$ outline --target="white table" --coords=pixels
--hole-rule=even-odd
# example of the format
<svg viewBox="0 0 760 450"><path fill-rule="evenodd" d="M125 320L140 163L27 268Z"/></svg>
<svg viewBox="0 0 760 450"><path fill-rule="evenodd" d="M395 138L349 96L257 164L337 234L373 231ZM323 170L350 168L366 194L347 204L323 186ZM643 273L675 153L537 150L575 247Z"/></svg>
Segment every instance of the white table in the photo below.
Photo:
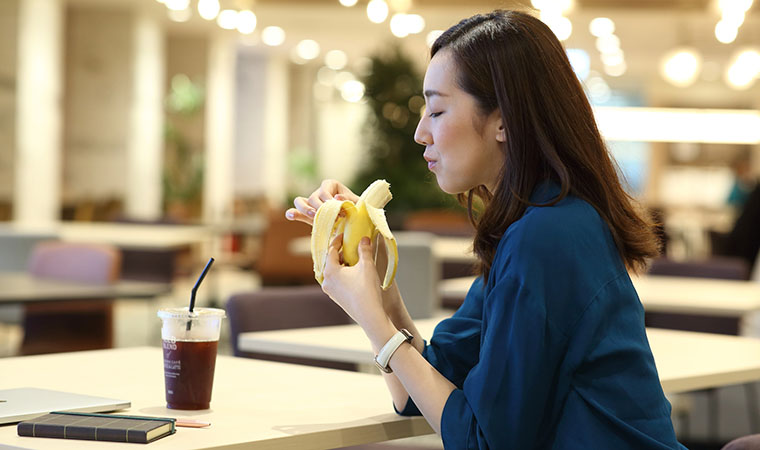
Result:
<svg viewBox="0 0 760 450"><path fill-rule="evenodd" d="M647 312L663 312L738 317L760 309L760 283L749 281L725 280L698 278L644 275L640 277L633 277L632 280L642 303ZM463 277L443 280L439 284L439 293L443 296L464 298L475 277Z"/></svg>
<svg viewBox="0 0 760 450"><path fill-rule="evenodd" d="M433 256L441 262L463 262L467 263L476 261L472 251L472 238L434 236L433 240L432 249ZM293 254L302 255L310 255L310 237L301 237L293 240L290 244L289 249Z"/></svg>
<svg viewBox="0 0 760 450"><path fill-rule="evenodd" d="M0 225L0 235L8 236L44 235L54 239L59 239L64 241L113 245L121 248L154 249L167 250L181 248L197 244L206 244L213 236L211 228L206 226L158 225L100 222L69 222L65 221L46 226L30 226L12 223Z"/></svg>
<svg viewBox="0 0 760 450"><path fill-rule="evenodd" d="M648 329L647 334L653 352L663 388L668 393L675 393L746 382L760 380L760 340L742 337L659 329ZM356 325L339 326L243 333L239 337L238 345L241 350L300 357L307 357L335 361L371 364L373 357L370 346L361 328ZM432 335L433 330L440 319L426 319L415 322L421 334L427 339Z"/></svg>
<svg viewBox="0 0 760 450"><path fill-rule="evenodd" d="M150 443L150 449L292 449L307 450L326 449L428 434L433 432L423 417L408 418L396 415L393 411L391 398L381 376L224 356L218 356L210 410L196 411L169 410L165 408L163 369L161 349L142 347L0 359L3 389L28 386L125 399L131 401L132 407L122 413L139 415L187 418L210 422L212 427L201 429L179 428L176 434ZM32 449L66 449L134 448L133 444L23 437L18 436L14 425L0 426L0 442L9 446Z"/></svg>
<svg viewBox="0 0 760 450"><path fill-rule="evenodd" d="M433 243L433 254L440 262L469 263L473 263L477 260L472 251L473 243L473 239L465 237L448 237L436 236Z"/></svg>
<svg viewBox="0 0 760 450"><path fill-rule="evenodd" d="M123 280L108 284L101 284L81 283L38 278L23 272L0 272L0 304L18 304L53 301L63 301L93 299L137 298L150 299L170 292L172 287L169 283L134 281Z"/></svg>
<svg viewBox="0 0 760 450"><path fill-rule="evenodd" d="M195 245L201 245L208 244L213 237L212 229L203 226L167 225L153 225L118 223L63 222L56 228L61 240L73 242L79 242L109 244L125 249L150 249L167 250L180 249Z"/></svg>

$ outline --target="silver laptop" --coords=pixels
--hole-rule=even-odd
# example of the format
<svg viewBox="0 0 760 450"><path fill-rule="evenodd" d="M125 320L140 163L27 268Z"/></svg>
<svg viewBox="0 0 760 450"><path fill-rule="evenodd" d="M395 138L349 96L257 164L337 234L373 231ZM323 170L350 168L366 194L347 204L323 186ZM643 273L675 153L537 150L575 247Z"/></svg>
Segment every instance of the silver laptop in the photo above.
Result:
<svg viewBox="0 0 760 450"><path fill-rule="evenodd" d="M0 424L15 423L53 411L102 412L108 412L131 407L130 401L71 393L44 389L26 387L13 389L0 389Z"/></svg>

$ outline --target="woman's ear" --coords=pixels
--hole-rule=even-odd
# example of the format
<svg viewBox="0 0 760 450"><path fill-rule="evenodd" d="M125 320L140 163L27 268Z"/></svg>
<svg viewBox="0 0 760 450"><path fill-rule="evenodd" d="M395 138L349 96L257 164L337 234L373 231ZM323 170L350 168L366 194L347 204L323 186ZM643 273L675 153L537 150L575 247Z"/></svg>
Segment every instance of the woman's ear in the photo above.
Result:
<svg viewBox="0 0 760 450"><path fill-rule="evenodd" d="M499 142L504 143L506 140L506 132L503 125L500 121L498 128L497 127L496 140Z"/></svg>
<svg viewBox="0 0 760 450"><path fill-rule="evenodd" d="M506 142L506 131L504 125L503 120L500 113L498 109L495 109L490 115L487 120L486 136L490 134L490 135L495 137L497 141L502 143Z"/></svg>

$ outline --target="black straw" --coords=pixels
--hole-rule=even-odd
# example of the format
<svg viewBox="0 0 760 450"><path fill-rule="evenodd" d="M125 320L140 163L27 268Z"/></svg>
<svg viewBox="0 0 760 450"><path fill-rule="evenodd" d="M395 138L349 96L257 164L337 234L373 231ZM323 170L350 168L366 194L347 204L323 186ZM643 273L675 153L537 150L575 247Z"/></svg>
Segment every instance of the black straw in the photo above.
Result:
<svg viewBox="0 0 760 450"><path fill-rule="evenodd" d="M214 261L214 257L211 257L204 268L202 272L191 291L191 295L189 307L189 312L192 313L194 309L196 296L197 291L201 283L205 277L210 268ZM192 321L188 319L187 328L188 332L191 328Z"/></svg>

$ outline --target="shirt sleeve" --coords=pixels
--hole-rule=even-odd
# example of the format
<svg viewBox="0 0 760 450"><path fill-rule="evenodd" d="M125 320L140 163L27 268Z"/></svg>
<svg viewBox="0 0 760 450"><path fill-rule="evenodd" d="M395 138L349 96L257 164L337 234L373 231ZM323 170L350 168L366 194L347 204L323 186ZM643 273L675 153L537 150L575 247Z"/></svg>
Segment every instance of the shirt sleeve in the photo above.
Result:
<svg viewBox="0 0 760 450"><path fill-rule="evenodd" d="M444 407L441 422L441 432L445 448L480 449L532 448L543 440L540 435L542 428L552 426L543 422L547 408L552 408L553 393L561 380L557 375L566 343L563 335L552 327L540 305L544 304L540 287L534 289L509 276L495 282L483 304L483 337L478 360L461 385L451 393Z"/></svg>
<svg viewBox="0 0 760 450"><path fill-rule="evenodd" d="M481 322L483 298L483 287L482 278L478 277L470 288L462 305L453 316L440 322L436 327L429 343L426 342L422 355L435 369L456 386L461 389L468 372L476 365L478 361L481 336ZM409 416L421 414L411 398L400 412L394 408L398 414Z"/></svg>

